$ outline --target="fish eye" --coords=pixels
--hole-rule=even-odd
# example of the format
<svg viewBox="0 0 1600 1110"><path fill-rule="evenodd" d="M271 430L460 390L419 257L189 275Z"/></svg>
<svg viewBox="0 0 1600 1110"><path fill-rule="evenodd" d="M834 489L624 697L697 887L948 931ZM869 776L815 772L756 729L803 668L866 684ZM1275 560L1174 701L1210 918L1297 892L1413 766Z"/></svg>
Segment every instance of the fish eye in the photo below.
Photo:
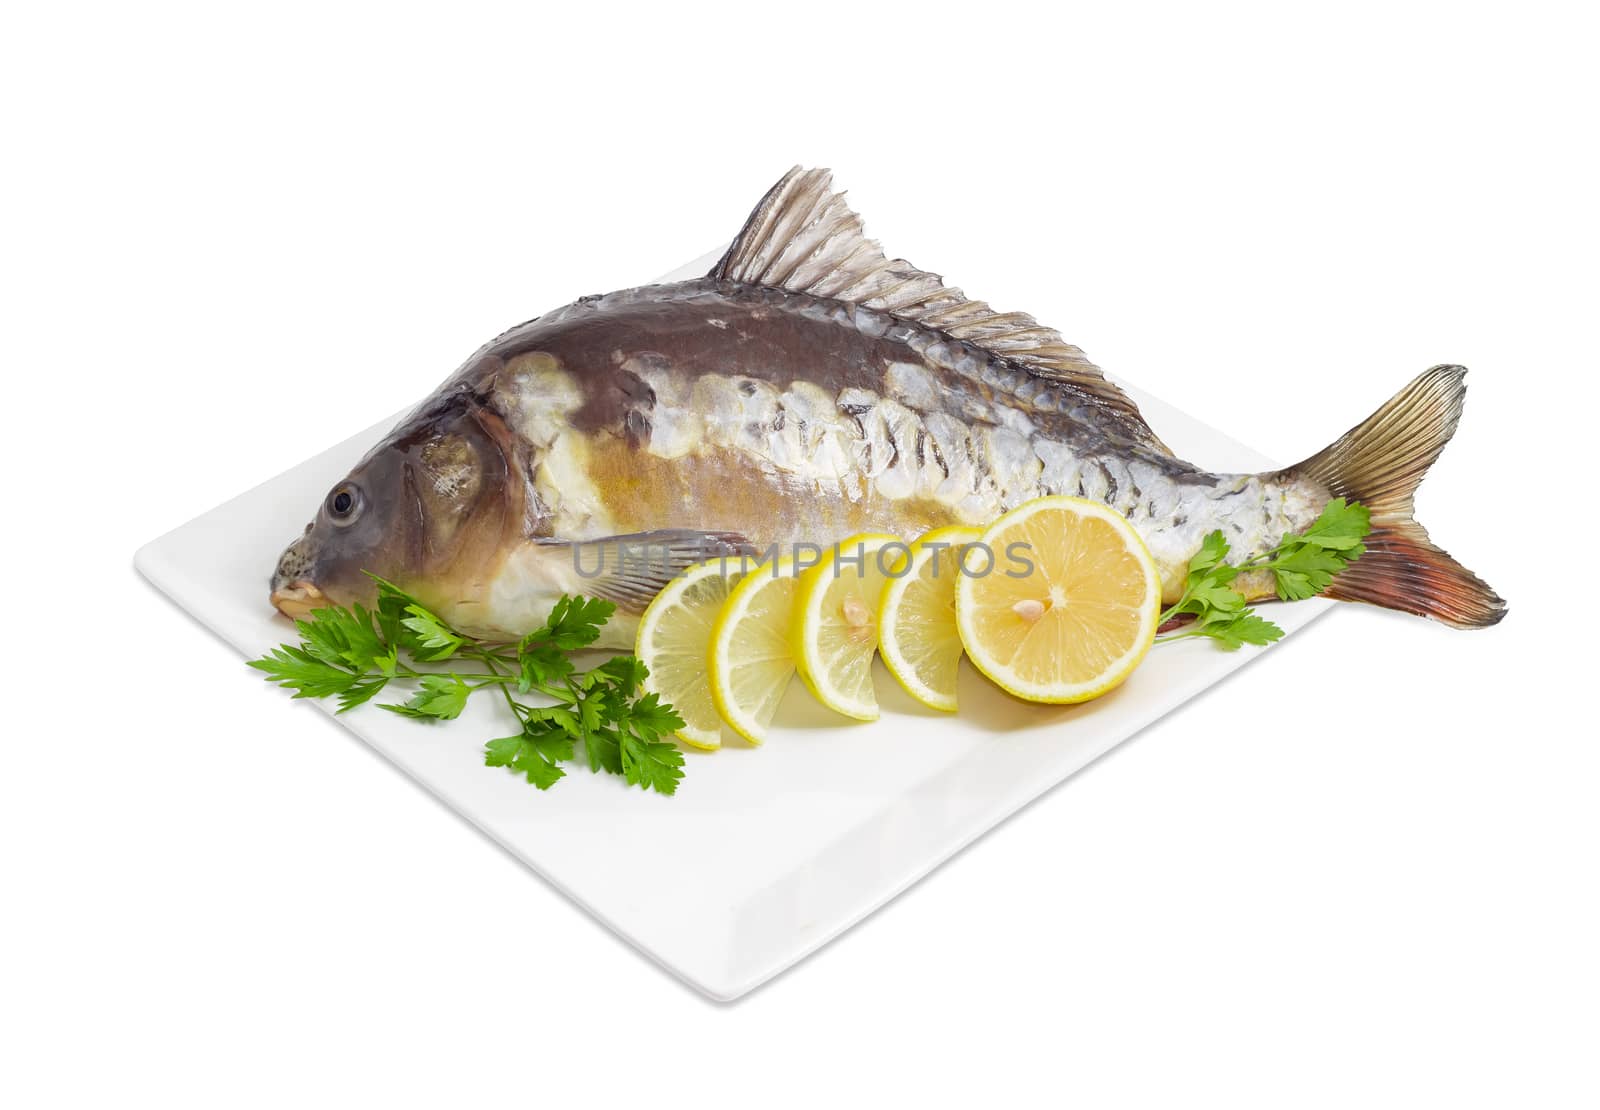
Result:
<svg viewBox="0 0 1600 1110"><path fill-rule="evenodd" d="M330 494L327 503L328 512L336 523L348 524L359 514L362 502L359 489L352 485L341 485Z"/></svg>

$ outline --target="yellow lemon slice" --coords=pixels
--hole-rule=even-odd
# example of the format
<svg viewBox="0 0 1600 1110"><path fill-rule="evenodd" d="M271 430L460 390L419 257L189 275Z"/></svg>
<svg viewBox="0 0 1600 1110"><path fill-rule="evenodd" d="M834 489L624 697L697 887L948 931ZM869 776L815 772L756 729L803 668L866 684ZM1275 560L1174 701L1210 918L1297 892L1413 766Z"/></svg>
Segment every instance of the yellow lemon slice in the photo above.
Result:
<svg viewBox="0 0 1600 1110"><path fill-rule="evenodd" d="M641 616L634 653L650 671L642 686L673 706L687 724L677 734L686 744L713 751L721 746L722 722L712 697L707 660L713 629L728 597L743 572L738 558L712 560L686 569L655 598Z"/></svg>
<svg viewBox="0 0 1600 1110"><path fill-rule="evenodd" d="M878 646L878 616L881 593L889 578L888 569L907 554L908 546L894 536L866 533L839 542L826 552L821 562L801 573L795 601L792 641L796 663L801 677L816 698L831 709L859 720L875 720L880 716L871 676L871 663Z"/></svg>
<svg viewBox="0 0 1600 1110"><path fill-rule="evenodd" d="M1084 701L1102 695L1127 678L1153 642L1160 608L1160 577L1145 544L1125 518L1106 506L1079 498L1054 496L1033 500L1000 517L964 554L964 571L956 583L956 622L965 651L977 668L1011 694L1033 701L1059 703Z"/></svg>
<svg viewBox="0 0 1600 1110"><path fill-rule="evenodd" d="M796 667L789 640L797 583L792 558L784 557L749 569L730 593L714 625L707 657L711 696L720 718L751 744L761 745Z"/></svg>
<svg viewBox="0 0 1600 1110"><path fill-rule="evenodd" d="M957 677L963 650L957 627L955 608L956 579L960 576L960 553L966 545L981 538L982 529L963 526L950 526L931 530L911 545L909 556L900 560L883 591L878 614L879 652L892 675L913 698L931 708L951 712L957 710Z"/></svg>

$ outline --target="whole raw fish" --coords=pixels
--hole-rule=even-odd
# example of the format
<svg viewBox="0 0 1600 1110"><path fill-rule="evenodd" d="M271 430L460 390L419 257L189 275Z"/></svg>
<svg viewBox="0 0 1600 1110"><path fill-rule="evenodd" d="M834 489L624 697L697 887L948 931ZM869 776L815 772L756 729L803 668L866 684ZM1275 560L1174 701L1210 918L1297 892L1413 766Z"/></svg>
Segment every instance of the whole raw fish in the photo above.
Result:
<svg viewBox="0 0 1600 1110"><path fill-rule="evenodd" d="M1434 545L1412 517L1413 492L1456 428L1464 394L1462 367L1433 367L1333 445L1288 469L1258 474L1211 473L1173 456L1143 420L1135 404L1076 348L1026 314L998 312L904 261L887 259L822 171L794 169L765 195L720 263L705 278L586 297L506 332L479 350L330 491L304 534L285 550L272 581L272 602L290 616L322 604L371 600L369 570L405 587L466 632L512 638L538 623L563 592L607 596L633 618L679 569L711 555L800 543L826 545L859 530L889 531L910 539L936 524L986 522L1040 494L1066 493L1099 500L1125 514L1148 543L1170 602L1181 593L1186 564L1211 529L1225 531L1237 562L1308 526L1335 495L1362 501L1373 513L1366 553L1334 581L1328 595L1426 615L1462 628L1500 620L1505 603L1483 582ZM1272 595L1271 578L1256 572L1237 583L1253 599ZM631 643L633 621L618 619L607 628L615 644Z"/></svg>

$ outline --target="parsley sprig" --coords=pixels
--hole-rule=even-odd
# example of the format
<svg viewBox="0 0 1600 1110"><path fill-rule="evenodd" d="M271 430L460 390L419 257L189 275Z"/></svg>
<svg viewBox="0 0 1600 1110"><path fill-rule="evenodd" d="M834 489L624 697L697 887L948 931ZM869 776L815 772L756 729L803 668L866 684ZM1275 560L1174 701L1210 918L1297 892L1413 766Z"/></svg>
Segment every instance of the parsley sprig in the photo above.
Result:
<svg viewBox="0 0 1600 1110"><path fill-rule="evenodd" d="M360 605L321 608L295 623L301 643L281 645L249 665L266 673L267 678L305 698L337 697L341 713L367 702L397 680L415 685L407 702L379 704L379 708L418 720L449 720L460 716L472 693L498 689L518 726L517 733L486 742L484 760L488 766L508 768L542 791L562 779L580 744L589 769L621 775L629 784L670 795L683 776L684 759L671 737L685 722L659 695L640 691L648 669L632 655L619 655L582 672L571 655L592 645L616 607L605 599L562 596L543 625L512 645L476 640L461 633L396 586L373 575L379 591L375 611ZM531 704L522 697L538 694L549 704ZM438 670L422 670L410 664L449 665Z"/></svg>
<svg viewBox="0 0 1600 1110"><path fill-rule="evenodd" d="M1202 635L1216 640L1225 650L1235 650L1244 644L1264 645L1282 638L1284 630L1247 607L1244 596L1230 587L1239 574L1253 570L1271 571L1278 596L1285 601L1302 600L1323 592L1336 575L1364 552L1362 541L1370 529L1370 512L1360 504L1335 497L1326 506L1317 520L1302 534L1285 534L1277 547L1233 565L1225 562L1231 548L1220 530L1207 534L1200 551L1190 561L1183 597L1159 616L1160 625L1185 614L1194 620L1157 639L1164 641Z"/></svg>

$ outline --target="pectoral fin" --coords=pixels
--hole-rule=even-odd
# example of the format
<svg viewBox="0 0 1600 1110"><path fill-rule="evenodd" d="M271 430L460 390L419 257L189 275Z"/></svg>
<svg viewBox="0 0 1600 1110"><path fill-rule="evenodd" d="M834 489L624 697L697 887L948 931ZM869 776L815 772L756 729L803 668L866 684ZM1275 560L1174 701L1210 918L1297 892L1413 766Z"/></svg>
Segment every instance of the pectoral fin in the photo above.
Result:
<svg viewBox="0 0 1600 1110"><path fill-rule="evenodd" d="M567 548L580 592L610 600L622 610L637 614L671 581L690 566L712 559L754 555L755 548L744 535L732 532L709 532L686 529L666 529L576 541L543 541L542 546Z"/></svg>

